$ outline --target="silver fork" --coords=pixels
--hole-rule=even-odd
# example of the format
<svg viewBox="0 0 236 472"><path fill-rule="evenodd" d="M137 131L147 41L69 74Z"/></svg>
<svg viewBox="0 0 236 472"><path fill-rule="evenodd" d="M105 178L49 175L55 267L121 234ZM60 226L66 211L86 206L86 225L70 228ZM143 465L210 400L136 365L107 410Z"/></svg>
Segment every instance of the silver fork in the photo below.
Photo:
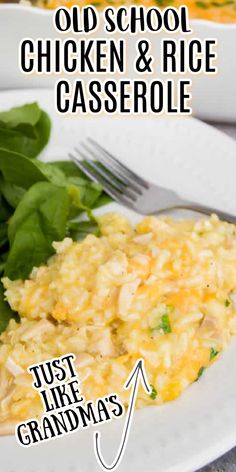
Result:
<svg viewBox="0 0 236 472"><path fill-rule="evenodd" d="M183 199L175 192L149 182L142 178L122 163L112 154L90 137L85 142L81 142L79 148L74 148L74 153L69 153L70 158L87 177L102 185L104 189L114 200L142 214L156 214L173 209L187 209L193 211L200 212L208 215L215 213L223 220L236 224L236 216L216 209Z"/></svg>

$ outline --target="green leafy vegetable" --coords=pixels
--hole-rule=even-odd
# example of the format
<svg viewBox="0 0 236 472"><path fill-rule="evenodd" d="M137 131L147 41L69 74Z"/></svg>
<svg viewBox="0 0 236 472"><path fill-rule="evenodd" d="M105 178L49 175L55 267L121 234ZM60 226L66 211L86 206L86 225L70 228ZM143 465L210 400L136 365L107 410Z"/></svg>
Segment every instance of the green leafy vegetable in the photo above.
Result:
<svg viewBox="0 0 236 472"><path fill-rule="evenodd" d="M211 348L210 351L210 360L211 360L216 357L219 353L219 351L213 348Z"/></svg>
<svg viewBox="0 0 236 472"><path fill-rule="evenodd" d="M2 284L0 281L0 333L2 333L6 328L11 318L15 318L17 322L18 320L19 322L19 317L16 312L12 311L9 305L4 299L4 289Z"/></svg>
<svg viewBox="0 0 236 472"><path fill-rule="evenodd" d="M207 9L209 8L207 4L203 1L199 1L201 0L195 2L197 7L198 7L202 9Z"/></svg>
<svg viewBox="0 0 236 472"><path fill-rule="evenodd" d="M0 276L2 276L4 271L6 260L6 259L8 256L8 251L6 252L2 252L0 256Z"/></svg>
<svg viewBox="0 0 236 472"><path fill-rule="evenodd" d="M81 203L85 206L89 208L93 208L95 204L98 200L101 195L103 190L101 186L102 185L97 184L93 182L88 182L80 178L76 177L68 177L67 182L69 185L73 185L79 188L80 192L80 197Z"/></svg>
<svg viewBox="0 0 236 472"><path fill-rule="evenodd" d="M13 108L8 111L0 113L0 147L20 153L31 158L35 157L40 153L47 143L49 139L51 127L50 120L46 112L40 109L37 103L33 103L22 106Z"/></svg>
<svg viewBox="0 0 236 472"><path fill-rule="evenodd" d="M8 239L8 227L7 223L2 222L1 224L0 222L0 248L6 244Z"/></svg>
<svg viewBox="0 0 236 472"><path fill-rule="evenodd" d="M0 192L0 222L5 222L10 217L11 213L11 209L5 199L3 195Z"/></svg>
<svg viewBox="0 0 236 472"><path fill-rule="evenodd" d="M90 233L99 236L99 229L97 221L91 210L112 201L103 191L101 186L90 181L72 161L61 161L45 163L32 158L37 156L48 142L51 126L49 117L36 103L32 103L0 113L0 277L7 276L13 280L27 278L34 267L46 263L48 258L55 252L52 246L53 241L60 241L67 235L76 240L83 238ZM15 315L3 297L4 290L0 281L0 332L5 329L10 318ZM87 213L88 221L82 221L80 216Z"/></svg>
<svg viewBox="0 0 236 472"><path fill-rule="evenodd" d="M68 223L67 228L67 235L70 237L74 240L79 240L84 238L89 234L95 234L97 237L100 234L98 225L95 222L91 221L81 221L75 222L77 221L73 221Z"/></svg>
<svg viewBox="0 0 236 472"><path fill-rule="evenodd" d="M85 179L83 175L80 171L77 176L74 168L70 166L66 166L64 161L62 166L55 166L53 162L51 163L46 163L35 161L35 165L39 168L49 181L57 185L60 185L65 187L74 186L79 190L80 200L80 205L83 205L88 208L93 208L103 194L103 190L101 185L90 181L86 178ZM68 164L75 164L72 162L68 161ZM65 174L63 169L65 169Z"/></svg>
<svg viewBox="0 0 236 472"><path fill-rule="evenodd" d="M51 162L45 163L40 161L34 160L33 162L36 167L40 170L47 180L56 185L65 186L67 182L67 179L65 175L59 168L55 168L52 164Z"/></svg>
<svg viewBox="0 0 236 472"><path fill-rule="evenodd" d="M96 202L95 201L94 207L95 209L106 205L112 202L112 198L108 195L103 192Z"/></svg>
<svg viewBox="0 0 236 472"><path fill-rule="evenodd" d="M151 384L150 386L152 390L150 394L150 398L153 400L155 400L157 396L158 393L157 392L156 388Z"/></svg>
<svg viewBox="0 0 236 472"><path fill-rule="evenodd" d="M25 192L25 191L26 190L21 187L17 186L6 181L0 176L0 186L2 194L5 200L12 208L16 208L19 203Z"/></svg>
<svg viewBox="0 0 236 472"><path fill-rule="evenodd" d="M13 129L23 128L24 129L28 127L29 129L34 128L38 121L41 115L41 111L37 103L32 103L9 109L11 110L0 112L0 125L4 125L8 128ZM33 133L29 132L30 136Z"/></svg>
<svg viewBox="0 0 236 472"><path fill-rule="evenodd" d="M49 164L53 168L60 169L68 179L67 183L68 182L73 184L79 187L81 192L81 199L84 205L88 206L90 208L98 208L111 202L112 201L111 197L106 194L102 191L102 187L98 184L91 182L83 172L76 166L74 162L70 161L56 161Z"/></svg>
<svg viewBox="0 0 236 472"><path fill-rule="evenodd" d="M4 126L8 129L23 129L26 135L32 136L34 133L33 131L35 126L39 120L41 115L41 111L37 103L34 103L12 108L8 111L0 112L0 126ZM28 128L28 133L26 132Z"/></svg>
<svg viewBox="0 0 236 472"><path fill-rule="evenodd" d="M66 177L79 177L88 182L90 182L86 175L79 169L73 161L68 161L70 160L65 161L61 160L63 161L57 161L51 162L52 167L56 168L61 170Z"/></svg>
<svg viewBox="0 0 236 472"><path fill-rule="evenodd" d="M10 249L5 268L5 275L13 280L28 277L33 267L44 263L53 252L52 242L61 240L65 237L67 217L69 210L69 197L65 188L59 187L49 183L39 182L31 187L26 193L19 204L10 222L8 232L10 244Z"/></svg>
<svg viewBox="0 0 236 472"><path fill-rule="evenodd" d="M15 185L24 189L27 189L37 182L42 181L46 181L49 179L47 177L32 160L21 154L4 149L0 148L0 170L4 179L7 183Z"/></svg>
<svg viewBox="0 0 236 472"><path fill-rule="evenodd" d="M0 259L0 275L1 277L4 271L5 266L5 262Z"/></svg>

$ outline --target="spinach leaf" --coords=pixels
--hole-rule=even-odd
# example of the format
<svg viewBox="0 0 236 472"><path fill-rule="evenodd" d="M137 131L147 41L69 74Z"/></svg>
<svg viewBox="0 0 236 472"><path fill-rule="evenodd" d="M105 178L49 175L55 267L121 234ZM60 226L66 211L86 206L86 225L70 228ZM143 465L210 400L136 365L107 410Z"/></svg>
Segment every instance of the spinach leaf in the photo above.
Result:
<svg viewBox="0 0 236 472"><path fill-rule="evenodd" d="M78 168L74 162L67 160L69 161L55 161L50 163L51 167L55 169L56 168L61 170L71 183L73 183L78 186L81 190L81 199L85 205L91 208L98 208L111 202L112 201L111 197L106 194L102 191L102 187L98 184L91 182L83 172Z"/></svg>
<svg viewBox="0 0 236 472"><path fill-rule="evenodd" d="M11 246L10 251L5 266L4 274L13 280L27 278L30 274L34 266L38 266L46 261L49 256L53 253L53 248L50 246L48 237L44 233L41 223L40 213L36 211L30 215L22 224L15 236L13 244Z"/></svg>
<svg viewBox="0 0 236 472"><path fill-rule="evenodd" d="M44 225L46 222L45 218L50 220L49 221L50 228L54 228L53 233L55 240L62 239L65 233L65 229L66 217L68 212L69 202L69 197L66 189L49 183L39 182L31 187L26 193L17 208L10 221L8 234L11 244L18 229L21 225L32 213L37 211L41 212L44 219Z"/></svg>
<svg viewBox="0 0 236 472"><path fill-rule="evenodd" d="M89 208L93 208L96 202L101 195L103 191L102 186L93 182L87 182L82 179L78 177L68 177L67 182L69 184L70 184L74 185L78 187L80 191L80 198L83 205Z"/></svg>
<svg viewBox="0 0 236 472"><path fill-rule="evenodd" d="M113 201L111 197L105 193L104 194L104 191L95 203L94 207L93 208L95 209L106 205L112 202Z"/></svg>
<svg viewBox="0 0 236 472"><path fill-rule="evenodd" d="M0 113L0 147L20 153L31 158L35 157L40 153L47 143L49 139L51 128L51 123L48 114L40 109L37 103L33 103L22 106L13 108L8 111Z"/></svg>
<svg viewBox="0 0 236 472"><path fill-rule="evenodd" d="M4 180L10 184L27 189L37 182L42 181L46 181L48 180L46 176L38 167L35 162L31 160L25 156L21 154L4 149L0 148L0 170L2 173Z"/></svg>
<svg viewBox="0 0 236 472"><path fill-rule="evenodd" d="M27 278L34 267L46 262L47 258L54 253L52 245L52 241L62 240L66 234L66 224L69 211L69 207L70 201L67 189L49 183L39 182L31 187L23 197L9 223L8 235L10 243L10 249L5 268L5 275L13 280L21 278L23 279Z"/></svg>
<svg viewBox="0 0 236 472"><path fill-rule="evenodd" d="M26 140L22 145L21 149L16 149L25 155L32 158L37 157L39 153L43 150L47 143L48 143L51 131L51 123L50 119L48 115L45 111L41 111L41 116L35 128L36 135L36 139Z"/></svg>
<svg viewBox="0 0 236 472"><path fill-rule="evenodd" d="M8 249L7 252L2 252L0 255L0 275L1 277L4 271L6 260L8 256Z"/></svg>
<svg viewBox="0 0 236 472"><path fill-rule="evenodd" d="M77 221L71 221L73 222L68 222L67 227L67 235L73 239L74 240L80 240L84 238L89 234L93 234L97 236L100 234L98 225L93 221L81 221L75 222Z"/></svg>
<svg viewBox="0 0 236 472"><path fill-rule="evenodd" d="M91 233L99 235L99 229L97 221L92 212L93 208L110 202L111 200L103 191L101 186L90 181L72 161L60 161L44 163L32 158L37 156L47 143L50 135L51 123L47 114L41 110L37 103L32 103L0 113L0 276L5 275L13 280L27 278L34 267L45 263L54 252L51 242L62 240L67 234L74 239L80 239ZM4 290L0 281L0 333L6 328L10 318L17 316L4 299ZM89 221L78 221L78 217L83 212L87 213Z"/></svg>
<svg viewBox="0 0 236 472"><path fill-rule="evenodd" d="M12 211L10 207L6 201L4 197L0 191L0 222L4 222L10 218Z"/></svg>
<svg viewBox="0 0 236 472"><path fill-rule="evenodd" d="M18 204L23 196L26 190L21 187L17 186L5 181L0 175L0 186L2 194L7 203L13 208L16 208Z"/></svg>
<svg viewBox="0 0 236 472"><path fill-rule="evenodd" d="M50 163L53 167L59 169L63 172L65 176L70 177L78 177L88 182L90 182L90 181L87 177L76 165L73 161L67 160L63 160L65 161L55 161Z"/></svg>
<svg viewBox="0 0 236 472"><path fill-rule="evenodd" d="M4 271L5 266L5 262L1 260L3 259L0 258L0 275L2 275Z"/></svg>
<svg viewBox="0 0 236 472"><path fill-rule="evenodd" d="M19 129L23 131L26 135L30 137L34 136L34 128L39 120L41 115L41 111L37 103L36 102L29 104L25 104L25 105L12 108L6 111L0 112L0 126L9 129Z"/></svg>
<svg viewBox="0 0 236 472"><path fill-rule="evenodd" d="M58 169L60 168L53 167L52 163L50 162L45 163L40 161L35 160L34 162L36 166L40 169L45 176L46 176L47 180L56 185L65 186L67 185L67 180L65 175L62 170Z"/></svg>
<svg viewBox="0 0 236 472"><path fill-rule="evenodd" d="M93 208L98 199L102 195L103 190L101 185L93 182L88 181L81 177L73 175L74 176L66 175L62 169L58 167L53 165L53 162L44 163L39 161L35 161L35 163L48 179L48 180L56 185L67 187L72 185L78 188L80 195L80 204L88 208Z"/></svg>
<svg viewBox="0 0 236 472"><path fill-rule="evenodd" d="M8 225L4 222L0 222L0 248L6 244L8 239Z"/></svg>
<svg viewBox="0 0 236 472"><path fill-rule="evenodd" d="M53 167L51 163L46 163L36 160L32 160L21 154L0 148L0 170L3 177L0 177L1 188L4 193L7 200L13 199L15 202L15 196L19 201L20 191L22 194L22 189L28 189L34 184L41 181L49 181L57 185L65 186L69 184L65 175L61 170ZM13 198L13 193L15 194ZM11 186L11 189L8 187Z"/></svg>
<svg viewBox="0 0 236 472"><path fill-rule="evenodd" d="M19 318L19 316L12 310L11 309L8 303L5 301L4 296L4 289L2 284L0 281L0 333L2 333L6 328L11 318L15 318L18 322Z"/></svg>

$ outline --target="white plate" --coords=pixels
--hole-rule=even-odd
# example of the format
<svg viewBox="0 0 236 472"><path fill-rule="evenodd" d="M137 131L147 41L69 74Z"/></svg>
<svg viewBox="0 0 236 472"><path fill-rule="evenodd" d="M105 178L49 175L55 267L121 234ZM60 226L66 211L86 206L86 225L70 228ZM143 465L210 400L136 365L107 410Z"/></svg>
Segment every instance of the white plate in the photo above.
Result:
<svg viewBox="0 0 236 472"><path fill-rule="evenodd" d="M189 118L168 119L124 118L79 118L61 117L54 113L52 91L34 91L0 93L0 109L36 100L49 112L53 122L52 138L43 158L63 159L78 141L86 136L93 136L148 179L177 190L184 196L236 213L236 195L235 186L236 164L236 145L231 139L210 127L196 120ZM179 399L159 407L150 407L135 413L134 419L128 444L119 472L187 472L194 471L225 452L236 444L236 372L235 367L236 339L229 348L213 366L209 369L198 383L194 383ZM96 472L100 470L95 459L92 440L93 428L44 444L25 449L18 446L14 437L0 438L1 461L0 472ZM107 460L113 460L117 450L122 430L122 420L102 427L102 442L103 452Z"/></svg>

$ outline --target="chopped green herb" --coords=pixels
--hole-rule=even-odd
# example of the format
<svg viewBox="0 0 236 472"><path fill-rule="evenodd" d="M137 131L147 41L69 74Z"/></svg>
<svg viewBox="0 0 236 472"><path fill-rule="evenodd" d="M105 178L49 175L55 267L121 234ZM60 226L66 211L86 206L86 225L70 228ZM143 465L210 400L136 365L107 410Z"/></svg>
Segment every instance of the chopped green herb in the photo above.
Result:
<svg viewBox="0 0 236 472"><path fill-rule="evenodd" d="M158 320L156 326L152 326L151 332L154 332L162 330L164 333L165 334L171 333L172 332L171 325L170 321L169 316L174 310L174 306L172 305L167 305L163 307L161 307L164 308L164 312L162 308L162 312L161 321Z"/></svg>
<svg viewBox="0 0 236 472"><path fill-rule="evenodd" d="M163 314L161 318L161 322L159 326L159 329L162 329L165 334L171 333L171 327L170 323L169 316L168 314Z"/></svg>
<svg viewBox="0 0 236 472"><path fill-rule="evenodd" d="M152 390L150 394L150 398L153 400L155 400L157 396L157 391L153 385L151 384L150 386Z"/></svg>
<svg viewBox="0 0 236 472"><path fill-rule="evenodd" d="M210 351L210 360L211 360L216 357L219 353L219 351L213 348L211 348Z"/></svg>
<svg viewBox="0 0 236 472"><path fill-rule="evenodd" d="M204 2L199 0L195 2L196 6L203 9L208 9L208 5Z"/></svg>
<svg viewBox="0 0 236 472"><path fill-rule="evenodd" d="M195 381L198 381L199 379L202 375L205 369L205 367L203 366L199 369L197 377Z"/></svg>
<svg viewBox="0 0 236 472"><path fill-rule="evenodd" d="M230 300L228 299L226 299L224 303L225 305L225 307L229 307L231 304Z"/></svg>
<svg viewBox="0 0 236 472"><path fill-rule="evenodd" d="M168 6L168 5L174 1L175 0L155 0L155 4L156 2L157 6L162 7Z"/></svg>

